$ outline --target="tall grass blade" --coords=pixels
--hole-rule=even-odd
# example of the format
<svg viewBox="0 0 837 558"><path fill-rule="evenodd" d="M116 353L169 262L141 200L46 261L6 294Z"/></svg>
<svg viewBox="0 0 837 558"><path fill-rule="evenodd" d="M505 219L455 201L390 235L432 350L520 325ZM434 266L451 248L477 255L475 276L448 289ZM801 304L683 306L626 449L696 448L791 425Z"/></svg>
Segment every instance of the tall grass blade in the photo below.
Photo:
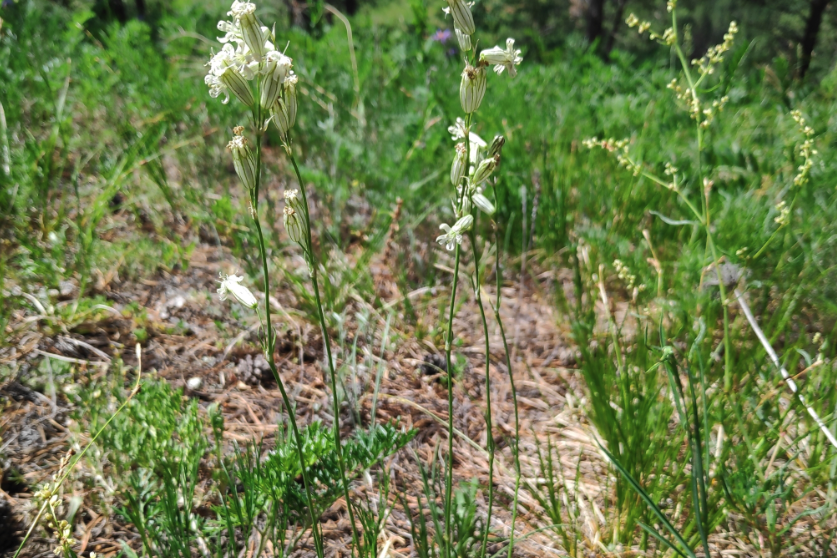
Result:
<svg viewBox="0 0 837 558"><path fill-rule="evenodd" d="M639 496L643 499L655 515L682 547L690 558L696 558L695 553L673 525L669 521L657 505L639 484L625 469L619 462L602 444L597 441L597 444L602 451Z"/></svg>

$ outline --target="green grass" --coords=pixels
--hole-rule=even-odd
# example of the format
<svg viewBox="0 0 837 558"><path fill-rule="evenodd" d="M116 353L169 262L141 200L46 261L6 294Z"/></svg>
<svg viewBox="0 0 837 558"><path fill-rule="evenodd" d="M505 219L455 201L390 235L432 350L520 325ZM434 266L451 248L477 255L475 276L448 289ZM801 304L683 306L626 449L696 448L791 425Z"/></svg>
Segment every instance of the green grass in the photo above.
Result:
<svg viewBox="0 0 837 558"><path fill-rule="evenodd" d="M837 346L837 190L836 69L805 83L795 82L783 58L763 66L758 43L736 43L704 92L709 99L730 98L697 149L694 124L666 86L680 71L675 55L616 52L608 62L571 45L547 50L531 41L540 63L524 63L516 80L493 79L475 131L488 140L496 131L506 136L494 219L511 255L528 248L536 270L571 269L576 280L573 298L556 288L555 303L581 352L578 374L587 396L586 415L615 463L604 501L608 524L601 541L609 549L637 547L661 554L667 539L688 556L719 531L736 533L761 555L791 555L810 541L812 529L833 530L837 454L775 370L729 293L727 332L713 261L744 268L749 301L764 331L809 403L834 428L837 376L832 360ZM50 336L95 318L105 300L96 297L96 277L115 270L124 281L185 269L200 239L223 243L257 284L262 281L256 233L225 149L232 128L248 116L233 103L226 108L207 96L203 66L227 3L179 1L155 15L156 28L143 22L107 23L50 2L23 0L0 11L0 97L6 120L0 144L9 143L10 173L0 168L0 273L3 291L32 293L48 311L39 328ZM448 283L434 264L450 265L432 246L440 222L453 222L447 174L452 143L446 129L459 113L457 79L462 61L426 35L444 24L433 6L418 1L370 7L351 20L358 64L354 75L342 23L322 23L312 32L277 28L282 42L290 41L300 85L296 151L303 180L318 192L313 234L319 240L327 321L347 354L358 350L343 328L346 304L359 296L382 314L386 301L377 300L371 262L385 248L397 200L402 200L394 278L401 293ZM291 448L289 433L272 456L255 441L230 458L217 441L223 421L189 403L164 383L150 382L97 442L96 459L107 456L119 493L108 505L142 530L144 552L187 556L203 541L256 530L276 548L291 549L290 525L303 529L302 492L286 507L297 471L281 450ZM538 454L529 456L537 477L550 479L547 487L529 487L541 507L539 524L565 552L574 552L586 543L574 494L565 487L581 473L560 468L556 447L543 438ZM276 199L265 197L271 264L313 324L318 308L302 277L289 270L290 244L279 230ZM426 471L419 515L411 525L418 555L426 558L441 546L440 468ZM346 444L347 469L366 469L407 443L409 436L372 427ZM631 158L661 178L667 163L678 167L683 197L625 169L604 149L586 150L582 141L590 137L628 139ZM120 381L71 394L81 428L93 433L111 416L110 398L125 399ZM468 482L454 494L459 556L470 556L484 533L484 518L474 516L476 487ZM338 478L333 436L314 424L305 431L326 485ZM277 192L291 175L274 129L265 135L266 180ZM793 186L804 137L791 115L794 108L805 114L817 151L807 185ZM404 327L442 347L443 324L427 323L421 301L404 307ZM5 342L17 312L41 313L22 297L12 295L0 311L0 342ZM74 380L71 366L32 373L31 384L46 393ZM196 486L199 468L212 461L213 519L193 517L211 498ZM613 304L624 304L630 318L603 329L600 284ZM59 303L52 291L69 278L82 288L79 304ZM358 502L360 523L373 530L379 502ZM709 229L697 222L685 199L712 215ZM636 292L618 275L617 258L635 275ZM775 222L782 199L791 209L787 226ZM149 336L138 308L135 335L141 343ZM217 552L238 553L240 541L230 536ZM166 238L174 225L185 231L182 244ZM319 506L324 509L338 496L323 489ZM478 234L490 240L491 224L484 218ZM710 196L704 197L703 175L713 181ZM672 521L680 541L668 530L660 514ZM677 512L658 508L669 497ZM385 353L368 331L372 351Z"/></svg>

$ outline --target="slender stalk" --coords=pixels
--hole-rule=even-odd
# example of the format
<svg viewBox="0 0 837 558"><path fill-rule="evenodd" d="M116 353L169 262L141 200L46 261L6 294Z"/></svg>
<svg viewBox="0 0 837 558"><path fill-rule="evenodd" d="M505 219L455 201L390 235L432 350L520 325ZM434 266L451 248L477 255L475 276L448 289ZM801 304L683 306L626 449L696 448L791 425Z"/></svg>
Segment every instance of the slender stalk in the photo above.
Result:
<svg viewBox="0 0 837 558"><path fill-rule="evenodd" d="M452 536L452 524L451 520L452 506L453 460L453 371L451 362L452 332L461 253L461 248L458 243L455 248L455 255L454 274L449 309L448 328L445 343L448 397L448 449L445 494L445 557L451 558Z"/></svg>
<svg viewBox="0 0 837 558"><path fill-rule="evenodd" d="M480 271L479 273L480 259L476 244L476 232L474 227L471 231L471 243L475 267L474 290L479 309L483 327L485 342L485 374L486 408L485 419L486 423L489 472L488 485L488 505L485 530L484 529L482 544L479 556L485 557L487 548L488 536L490 529L494 498L493 476L495 455L495 446L493 436L493 425L491 405L490 360L490 344L488 327L481 294Z"/></svg>
<svg viewBox="0 0 837 558"><path fill-rule="evenodd" d="M514 496L508 553L508 558L512 558L515 541L515 528L517 516L521 478L521 470L519 452L520 428L519 409L516 389L514 381L509 348L500 312L501 296L501 251L498 230L495 226L495 234L496 256L495 262L496 296L496 302L494 306L494 314L499 327L503 343L507 370L509 377L511 394L513 402L515 421L515 438L512 446L515 469L515 485ZM495 200L497 200L496 181L491 181Z"/></svg>
<svg viewBox="0 0 837 558"><path fill-rule="evenodd" d="M327 356L332 394L333 416L333 430L340 469L341 481L352 531L352 544L351 555L354 556L359 540L345 472L346 467L344 462L340 429L340 412L336 373L330 346L330 340L321 301L318 282L317 266L314 259L309 209L303 180L290 145L290 137L288 139L287 151L298 180L305 214L307 244L309 251L308 255L311 274L311 279L314 291L319 320L323 336L323 340Z"/></svg>
<svg viewBox="0 0 837 558"><path fill-rule="evenodd" d="M710 212L708 194L704 193L701 197L704 211L703 221L712 255L720 292L723 317L724 345L724 390L726 394L730 394L732 387L732 352L728 304L725 286L722 279L720 264L711 231ZM697 87L704 76L700 77L697 84L693 79L685 56L680 46L679 38L673 43L693 98L693 102L699 104ZM703 135L700 119L700 111L698 111L696 128L697 144L698 188L703 187L702 161ZM676 10L672 10L672 27L677 35L677 25Z"/></svg>
<svg viewBox="0 0 837 558"><path fill-rule="evenodd" d="M257 160L256 185L251 195L252 212L257 231L264 278L265 327L266 331L264 347L270 369L279 388L287 412L294 436L307 500L307 504L316 551L318 558L324 558L322 538L315 516L311 489L306 466L300 432L295 417L295 409L291 403L280 375L276 366L274 354L275 340L271 323L269 298L270 294L269 272L268 268L264 238L260 222L258 210L258 202L261 172L261 155L262 133L260 127L257 128L256 154Z"/></svg>

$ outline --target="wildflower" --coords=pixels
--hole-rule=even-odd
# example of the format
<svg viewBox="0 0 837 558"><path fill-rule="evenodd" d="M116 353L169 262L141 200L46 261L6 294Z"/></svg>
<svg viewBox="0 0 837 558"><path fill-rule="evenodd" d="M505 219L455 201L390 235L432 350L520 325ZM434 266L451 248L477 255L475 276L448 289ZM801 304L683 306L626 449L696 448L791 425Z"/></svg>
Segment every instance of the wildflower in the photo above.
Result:
<svg viewBox="0 0 837 558"><path fill-rule="evenodd" d="M461 244L463 234L469 230L473 223L473 217L469 214L462 217L451 227L445 223L439 226L445 233L437 237L437 242L449 251L454 249L455 245Z"/></svg>
<svg viewBox="0 0 837 558"><path fill-rule="evenodd" d="M472 184L476 186L488 179L496 168L498 161L496 157L489 157L481 162L474 173L472 180Z"/></svg>
<svg viewBox="0 0 837 558"><path fill-rule="evenodd" d="M292 73L285 80L283 85L284 95L284 100L286 105L287 119L289 125L289 129L294 126L297 110L297 97L296 88L298 81L298 77Z"/></svg>
<svg viewBox="0 0 837 558"><path fill-rule="evenodd" d="M260 102L262 107L269 109L275 102L281 92L283 84L290 71L292 64L292 59L273 49L265 55L262 81L261 84L261 97Z"/></svg>
<svg viewBox="0 0 837 558"><path fill-rule="evenodd" d="M458 143L455 148L456 152L453 161L450 175L451 181L454 186L460 185L465 174L467 166L467 156L464 143Z"/></svg>
<svg viewBox="0 0 837 558"><path fill-rule="evenodd" d="M505 138L501 135L497 135L493 140L489 149L489 157L499 158L501 154L502 149L505 143Z"/></svg>
<svg viewBox="0 0 837 558"><path fill-rule="evenodd" d="M470 146L470 162L475 164L478 160L478 156L479 150L487 147L487 143L478 135L474 132L470 131L470 128L466 127L463 119L458 117L454 125L448 127L448 131L451 135L452 141L468 138Z"/></svg>
<svg viewBox="0 0 837 558"><path fill-rule="evenodd" d="M225 275L221 274L220 287L217 291L221 301L225 301L230 294L242 305L252 309L256 308L258 303L255 297L248 288L241 284L243 277L232 275Z"/></svg>
<svg viewBox="0 0 837 558"><path fill-rule="evenodd" d="M304 233L300 216L292 207L285 205L283 212L283 221L289 236L291 240L301 245L304 240Z"/></svg>
<svg viewBox="0 0 837 558"><path fill-rule="evenodd" d="M455 32L460 48L463 52L467 52L471 50L472 46L470 36L462 32L457 28L455 28Z"/></svg>
<svg viewBox="0 0 837 558"><path fill-rule="evenodd" d="M475 67L468 65L462 73L462 79L460 87L460 99L463 110L466 114L470 114L476 111L479 107L484 96L486 88L486 75L484 67Z"/></svg>
<svg viewBox="0 0 837 558"><path fill-rule="evenodd" d="M233 16L240 29L243 41L250 50L259 58L264 57L267 52L265 45L267 38L264 28L260 25L255 16L255 11L256 7L254 3L234 0L228 15Z"/></svg>
<svg viewBox="0 0 837 558"><path fill-rule="evenodd" d="M241 134L243 127L236 127L234 130L235 135L228 145L228 149L231 151L236 172L248 191L254 190L256 186L257 172L257 166L255 156L250 148L246 139Z"/></svg>
<svg viewBox="0 0 837 558"><path fill-rule="evenodd" d="M228 43L224 45L221 51L214 55L209 62L210 69L204 81L210 87L210 96L215 99L221 94L225 95L224 105L228 102L230 90L245 106L252 106L254 102L252 92L245 76L241 70L241 65L246 65L232 45Z"/></svg>
<svg viewBox="0 0 837 558"><path fill-rule="evenodd" d="M272 120L276 125L279 130L281 135L285 136L293 124L290 116L295 116L290 113L287 103L282 98L278 98L271 109Z"/></svg>
<svg viewBox="0 0 837 558"><path fill-rule="evenodd" d="M463 0L446 0L449 7L442 10L447 14L452 15L455 27L465 34L470 35L474 34L475 30L475 26L471 10L471 4Z"/></svg>
<svg viewBox="0 0 837 558"><path fill-rule="evenodd" d="M447 43L447 42L451 37L451 33L449 29L441 30L442 29L437 29L436 33L431 37L431 41L438 42L443 45Z"/></svg>
<svg viewBox="0 0 837 558"><path fill-rule="evenodd" d="M505 69L511 77L515 77L517 73L516 66L522 62L521 51L514 49L514 39L508 38L506 42L506 49L496 46L490 49L484 50L480 53L480 59L481 61L494 66L494 70L499 76Z"/></svg>
<svg viewBox="0 0 837 558"><path fill-rule="evenodd" d="M285 206L283 212L283 221L289 236L291 240L299 244L305 249L307 237L305 233L306 229L306 214L305 209L302 204L302 200L297 189L284 191Z"/></svg>
<svg viewBox="0 0 837 558"><path fill-rule="evenodd" d="M491 215L495 212L495 208L488 198L479 191L476 191L471 197L474 206L475 206L487 214Z"/></svg>

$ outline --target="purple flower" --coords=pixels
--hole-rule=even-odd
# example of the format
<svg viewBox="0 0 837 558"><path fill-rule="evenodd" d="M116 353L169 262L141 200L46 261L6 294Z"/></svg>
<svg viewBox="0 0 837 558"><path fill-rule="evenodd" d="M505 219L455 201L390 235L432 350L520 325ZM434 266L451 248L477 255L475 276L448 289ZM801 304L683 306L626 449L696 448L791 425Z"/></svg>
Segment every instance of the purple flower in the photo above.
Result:
<svg viewBox="0 0 837 558"><path fill-rule="evenodd" d="M437 29L436 33L430 39L444 45L447 41L451 39L452 35L451 31L448 29L440 30L442 29Z"/></svg>

